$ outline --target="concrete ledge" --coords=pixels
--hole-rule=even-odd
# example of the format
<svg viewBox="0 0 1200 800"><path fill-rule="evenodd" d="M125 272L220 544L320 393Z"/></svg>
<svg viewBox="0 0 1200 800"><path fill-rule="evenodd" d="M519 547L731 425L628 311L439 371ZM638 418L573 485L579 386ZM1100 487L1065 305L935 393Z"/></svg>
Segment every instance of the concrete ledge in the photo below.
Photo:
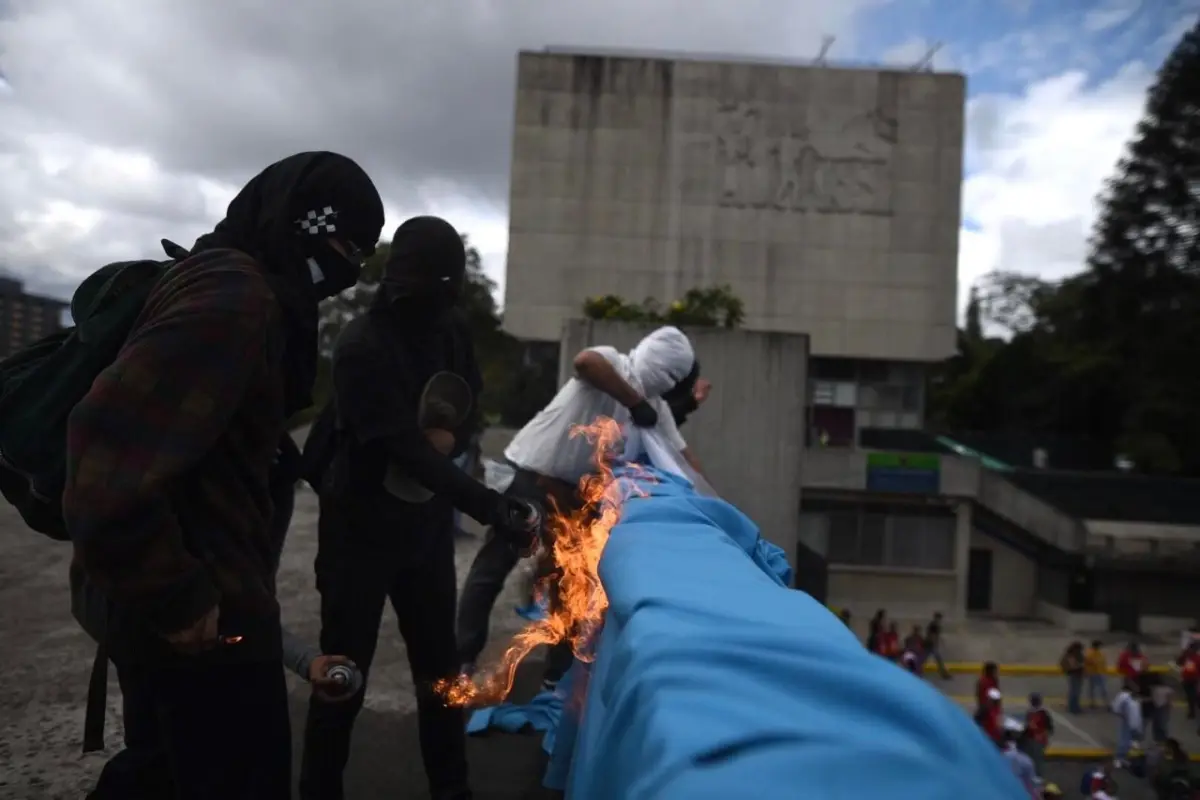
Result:
<svg viewBox="0 0 1200 800"><path fill-rule="evenodd" d="M1100 633L1110 631L1110 618L1108 614L1097 612L1075 612L1039 599L1036 606L1036 612L1037 616L1068 630L1078 633Z"/></svg>
<svg viewBox="0 0 1200 800"><path fill-rule="evenodd" d="M1062 669L1056 664L998 664L999 673L1003 676L1063 676ZM944 665L950 673L956 675L978 675L982 672L983 662L948 662ZM1170 665L1151 665L1147 671L1156 674L1168 674L1172 672ZM935 674L938 672L936 664L926 663L923 670L927 673ZM1118 674L1115 668L1109 668L1106 673L1113 676Z"/></svg>
<svg viewBox="0 0 1200 800"><path fill-rule="evenodd" d="M1099 761L1114 758L1114 751L1104 748L1085 748L1055 747L1046 748L1045 755L1047 759L1060 760L1076 760ZM1200 754L1191 754L1188 759L1194 763L1200 763ZM1141 755L1142 751L1134 749L1129 752L1131 756Z"/></svg>
<svg viewBox="0 0 1200 800"><path fill-rule="evenodd" d="M1192 618L1155 615L1143 615L1139 617L1139 629L1142 634L1163 635L1180 635L1196 621Z"/></svg>

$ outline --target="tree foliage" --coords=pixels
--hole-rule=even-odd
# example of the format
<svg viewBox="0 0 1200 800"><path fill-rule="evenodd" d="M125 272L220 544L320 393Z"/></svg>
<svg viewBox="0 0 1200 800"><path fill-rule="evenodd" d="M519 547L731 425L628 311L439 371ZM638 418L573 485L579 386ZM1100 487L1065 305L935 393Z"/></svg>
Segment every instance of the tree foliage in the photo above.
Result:
<svg viewBox="0 0 1200 800"><path fill-rule="evenodd" d="M947 428L1072 434L1103 443L1114 460L1122 456L1143 472L1200 474L1200 373L1194 364L1200 352L1200 25L1186 34L1161 68L1127 152L1100 196L1100 210L1084 272L1058 283L1019 274L990 274L973 292L965 329L960 332L957 355L941 366L931 385L931 418ZM1003 332L1004 336L986 337L984 330Z"/></svg>
<svg viewBox="0 0 1200 800"><path fill-rule="evenodd" d="M744 305L741 299L734 295L729 285L691 289L680 299L669 304L664 308L651 297L639 304L631 303L616 295L607 295L590 298L583 304L585 318L597 320L610 320L683 326L736 328L743 323L745 315Z"/></svg>

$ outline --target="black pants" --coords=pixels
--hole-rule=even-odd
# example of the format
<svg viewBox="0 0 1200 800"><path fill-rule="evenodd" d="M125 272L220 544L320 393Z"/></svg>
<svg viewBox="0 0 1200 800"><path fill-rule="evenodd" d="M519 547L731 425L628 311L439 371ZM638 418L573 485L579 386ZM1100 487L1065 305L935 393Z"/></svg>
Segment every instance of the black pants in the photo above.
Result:
<svg viewBox="0 0 1200 800"><path fill-rule="evenodd" d="M454 631L456 588L451 509L435 499L426 504L398 506L399 501L378 499L371 502L343 501L322 497L319 524L319 549L316 564L317 587L321 597L321 652L343 655L353 660L367 678L376 648L385 599L391 601L405 645L416 691L420 743L425 770L434 799L468 797L464 711L448 707L431 691L434 681L457 674L458 662ZM352 727L364 700L365 687L354 697L338 704L310 698L305 735L300 791L304 800L339 800L343 797L342 776L349 754Z"/></svg>
<svg viewBox="0 0 1200 800"><path fill-rule="evenodd" d="M474 663L487 645L491 612L508 576L520 560L521 554L509 544L509 538L490 529L485 541L472 563L465 581L459 607L457 627L459 656L462 663ZM552 500L559 509L570 510L579 504L573 488L526 470L518 470L505 494L537 502L548 511ZM563 642L552 647L547 657L544 678L555 683L570 667L573 658L569 642Z"/></svg>
<svg viewBox="0 0 1200 800"><path fill-rule="evenodd" d="M1197 690L1197 681L1184 681L1182 687L1186 698L1187 706L1187 719L1194 719L1196 715L1198 703Z"/></svg>
<svg viewBox="0 0 1200 800"><path fill-rule="evenodd" d="M116 665L123 698L125 748L106 764L89 800L288 800L291 796L291 743L286 684L279 661L247 664L211 664L201 655L191 664L152 668L136 665Z"/></svg>

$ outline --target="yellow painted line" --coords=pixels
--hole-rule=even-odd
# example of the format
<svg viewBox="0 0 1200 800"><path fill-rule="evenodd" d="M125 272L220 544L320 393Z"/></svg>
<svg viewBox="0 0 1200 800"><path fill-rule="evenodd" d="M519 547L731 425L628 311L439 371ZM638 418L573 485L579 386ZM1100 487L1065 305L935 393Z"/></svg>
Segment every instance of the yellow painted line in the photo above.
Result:
<svg viewBox="0 0 1200 800"><path fill-rule="evenodd" d="M1045 697L1044 695L1043 700L1046 705L1053 708L1066 708L1067 702L1066 697ZM967 695L947 695L950 699L961 704L973 704L976 700L975 696ZM1174 707L1186 709L1187 705L1185 701L1179 701L1177 700L1172 702ZM1084 707L1085 711L1089 710L1087 703L1086 697L1081 698L1081 705ZM1015 696L1005 695L1005 701L1020 699ZM1101 709L1096 709L1107 711L1107 705Z"/></svg>
<svg viewBox="0 0 1200 800"><path fill-rule="evenodd" d="M1080 760L1106 760L1114 757L1114 751L1105 748L1067 747L1057 747L1051 746L1045 750L1045 757L1049 759ZM1200 763L1200 754L1191 754L1188 759L1194 763ZM1141 755L1141 750L1134 749L1129 752L1131 756Z"/></svg>
<svg viewBox="0 0 1200 800"><path fill-rule="evenodd" d="M1065 677L1060 667L1056 664L1003 664L997 664L1000 675L1019 676L1054 676ZM947 671L954 675L964 674L979 675L983 667L983 662L946 662ZM1156 674L1168 674L1173 670L1168 666L1152 665L1147 671ZM936 664L927 662L924 667L925 673L938 673ZM1107 672L1108 675L1118 675L1117 671L1111 667Z"/></svg>

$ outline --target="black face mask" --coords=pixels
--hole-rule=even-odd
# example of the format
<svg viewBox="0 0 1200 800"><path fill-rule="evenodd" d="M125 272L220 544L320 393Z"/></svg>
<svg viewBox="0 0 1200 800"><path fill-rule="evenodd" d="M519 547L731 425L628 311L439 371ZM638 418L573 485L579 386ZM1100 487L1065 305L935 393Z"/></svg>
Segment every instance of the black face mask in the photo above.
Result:
<svg viewBox="0 0 1200 800"><path fill-rule="evenodd" d="M330 298L356 285L361 275L365 260L362 250L351 242L340 242L348 253L344 255L328 243L328 239L306 244L305 249L308 253L307 261L315 292L319 300Z"/></svg>
<svg viewBox="0 0 1200 800"><path fill-rule="evenodd" d="M380 288L380 300L386 306L421 315L437 314L454 307L461 299L465 285L466 269L466 252L460 235L452 225L437 217L424 216L410 219L399 226L391 245L391 251Z"/></svg>
<svg viewBox="0 0 1200 800"><path fill-rule="evenodd" d="M427 305L435 308L444 309L454 307L460 302L463 292L464 280L450 280L433 283L408 282L386 278L380 283L380 290L387 304L391 306L414 306Z"/></svg>
<svg viewBox="0 0 1200 800"><path fill-rule="evenodd" d="M673 407L678 403L684 403L693 397L693 392L700 375L700 364L698 360L693 363L692 368L686 376L674 386L662 395L662 399Z"/></svg>
<svg viewBox="0 0 1200 800"><path fill-rule="evenodd" d="M311 404L311 391L316 374L318 337L318 302L356 284L361 268L361 258L373 250L384 224L383 201L367 173L350 158L329 152L299 153L269 166L247 184L229 204L225 217L212 232L200 237L192 248L193 253L220 248L238 249L254 257L264 269L283 314L287 336L284 367L288 413ZM348 259L330 245L333 238L344 246L351 243L359 247Z"/></svg>

